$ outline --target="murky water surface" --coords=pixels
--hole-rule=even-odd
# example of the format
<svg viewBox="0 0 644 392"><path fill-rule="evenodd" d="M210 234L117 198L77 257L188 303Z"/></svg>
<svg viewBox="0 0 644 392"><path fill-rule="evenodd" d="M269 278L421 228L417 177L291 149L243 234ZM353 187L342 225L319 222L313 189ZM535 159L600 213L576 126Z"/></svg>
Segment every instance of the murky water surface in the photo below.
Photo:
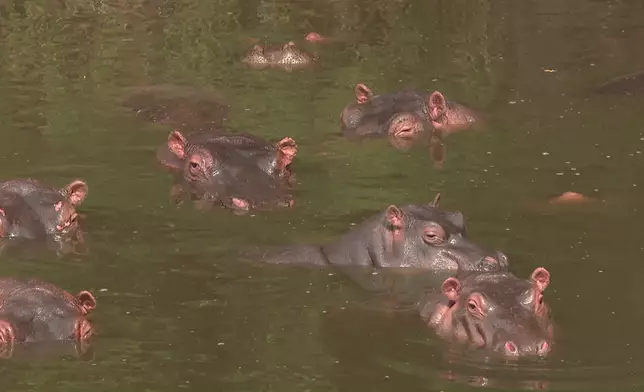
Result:
<svg viewBox="0 0 644 392"><path fill-rule="evenodd" d="M82 210L87 243L84 252L61 254L36 250L2 255L2 275L43 277L73 292L86 288L97 295L98 307L92 316L100 335L81 359L73 345L53 345L34 359L28 346L18 347L13 359L0 362L0 385L5 391L200 390L255 391L363 391L500 389L601 390L638 390L644 386L644 286L643 217L644 95L595 94L592 88L614 77L644 69L644 4L636 0L446 1L238 1L234 0L100 1L0 1L0 178L33 177L58 185L83 177L91 189ZM367 291L338 272L259 265L238 260L237 251L246 247L330 240L391 203L429 202L439 190L444 208L466 213L470 237L510 255L512 272L525 278L538 265L549 269L553 281L546 294L558 327L554 355L546 360L507 363L484 360L445 345L421 324L418 314L392 305L388 297ZM273 139L287 135L296 139L301 149L293 166L299 182L295 209L240 217L221 209L202 214L187 204L176 208L169 202L170 176L155 163L155 148L166 140L170 128L142 121L120 105L128 88L164 83L217 90L230 104L229 125ZM405 88L436 89L485 113L485 130L450 135L443 169L435 169L424 147L401 153L382 140L350 142L340 136L338 115L360 81L381 92ZM277 70L253 71L238 63L253 37L274 44L301 39L311 30L336 39L316 48L319 60L313 69L288 73ZM594 197L598 202L582 206L551 206L547 199L570 189Z"/></svg>

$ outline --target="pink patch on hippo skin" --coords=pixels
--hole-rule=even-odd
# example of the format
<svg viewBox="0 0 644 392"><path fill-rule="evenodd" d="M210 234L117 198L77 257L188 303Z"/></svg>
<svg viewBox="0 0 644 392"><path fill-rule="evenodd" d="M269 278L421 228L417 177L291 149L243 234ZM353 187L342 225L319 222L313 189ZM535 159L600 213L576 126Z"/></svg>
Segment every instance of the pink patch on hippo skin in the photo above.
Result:
<svg viewBox="0 0 644 392"><path fill-rule="evenodd" d="M250 203L247 201L239 198L233 197L231 200L234 207L240 210L248 211L250 208Z"/></svg>
<svg viewBox="0 0 644 392"><path fill-rule="evenodd" d="M12 326L11 323L5 320L0 320L0 344L9 344L14 342L15 338L15 334Z"/></svg>
<svg viewBox="0 0 644 392"><path fill-rule="evenodd" d="M327 41L327 38L323 36L316 32L309 32L305 37L304 39L309 42L314 43L324 42Z"/></svg>
<svg viewBox="0 0 644 392"><path fill-rule="evenodd" d="M55 211L59 212L62 208L63 206L62 202L59 202L54 205Z"/></svg>

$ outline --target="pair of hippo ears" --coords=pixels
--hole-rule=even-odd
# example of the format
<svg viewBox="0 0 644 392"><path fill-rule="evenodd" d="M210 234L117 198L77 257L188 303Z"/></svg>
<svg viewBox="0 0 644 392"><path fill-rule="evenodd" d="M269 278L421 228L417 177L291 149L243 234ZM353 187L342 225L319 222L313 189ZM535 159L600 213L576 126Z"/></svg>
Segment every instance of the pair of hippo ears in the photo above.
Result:
<svg viewBox="0 0 644 392"><path fill-rule="evenodd" d="M454 277L450 277L444 281L441 288L444 295L451 301L456 301L460 294L462 288L462 284L460 280ZM543 292L548 286L550 282L550 274L544 267L538 267L531 273L530 282L536 287L539 292Z"/></svg>

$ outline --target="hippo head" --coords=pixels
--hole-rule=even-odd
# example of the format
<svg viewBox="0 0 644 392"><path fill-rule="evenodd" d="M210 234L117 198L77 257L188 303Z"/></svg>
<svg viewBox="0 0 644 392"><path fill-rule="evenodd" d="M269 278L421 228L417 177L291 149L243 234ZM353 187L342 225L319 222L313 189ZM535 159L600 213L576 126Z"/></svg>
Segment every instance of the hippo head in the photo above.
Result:
<svg viewBox="0 0 644 392"><path fill-rule="evenodd" d="M468 345L473 348L485 348L499 353L510 358L525 356L544 356L550 353L553 327L549 315L549 308L544 299L543 293L550 281L550 274L545 268L538 268L533 271L529 280L520 279L508 272L495 272L470 275L461 281L453 277L446 279L442 285L444 300L433 308L427 318L430 326L434 328L441 337Z"/></svg>
<svg viewBox="0 0 644 392"><path fill-rule="evenodd" d="M462 213L444 211L439 208L440 194L437 194L433 202L425 205L389 206L385 212L385 227L387 236L385 248L391 248L396 263L400 266L418 267L439 270L479 271L496 271L506 269L508 264L506 255L498 251L489 250L468 239L466 235L465 219Z"/></svg>
<svg viewBox="0 0 644 392"><path fill-rule="evenodd" d="M34 180L14 180L3 183L0 187L0 191L3 195L0 207L0 215L4 215L0 220L0 236L31 237L38 237L37 232L59 238L75 231L78 227L76 208L84 201L88 192L87 184L81 180L74 180L63 188L57 189L45 186Z"/></svg>
<svg viewBox="0 0 644 392"><path fill-rule="evenodd" d="M169 137L167 149L175 158L174 163L178 166L181 181L173 187L171 194L176 199L185 193L195 196L202 208L211 206L215 202L219 202L225 206L239 212L245 212L255 208L289 207L293 205L293 201L283 188L282 180L291 176L289 166L296 154L297 148L293 139L285 138L274 145L252 145L251 139L240 136L223 136L213 137L204 143L192 142L177 131L173 131Z"/></svg>
<svg viewBox="0 0 644 392"><path fill-rule="evenodd" d="M34 342L64 340L87 340L93 335L93 328L86 316L96 307L96 301L93 295L88 291L81 291L75 296L49 283L33 280L21 281L13 279L1 279L0 284L5 291L3 301L0 307L0 344L11 343L15 341L26 342Z"/></svg>
<svg viewBox="0 0 644 392"><path fill-rule="evenodd" d="M41 189L36 192L25 195L25 199L34 210L36 211L45 227L47 233L57 238L62 237L74 232L78 229L78 225L76 208L85 200L88 190L86 183L80 180L74 180L66 186L60 189Z"/></svg>
<svg viewBox="0 0 644 392"><path fill-rule="evenodd" d="M392 145L397 148L401 145L406 147L412 141L419 137L428 126L428 122L424 113L424 104L421 96L412 92L402 92L390 94L376 95L364 84L356 84L355 89L356 101L346 106L341 115L341 126L344 134L351 137L378 136L388 136Z"/></svg>

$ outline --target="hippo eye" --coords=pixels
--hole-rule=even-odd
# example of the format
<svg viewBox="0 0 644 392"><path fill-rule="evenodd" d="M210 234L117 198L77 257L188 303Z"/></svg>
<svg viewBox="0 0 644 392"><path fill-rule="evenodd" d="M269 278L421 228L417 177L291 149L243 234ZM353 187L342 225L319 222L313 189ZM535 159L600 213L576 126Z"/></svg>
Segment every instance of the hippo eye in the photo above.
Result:
<svg viewBox="0 0 644 392"><path fill-rule="evenodd" d="M194 177L198 175L200 171L200 166L199 162L195 161L196 160L191 160L189 163L189 174Z"/></svg>
<svg viewBox="0 0 644 392"><path fill-rule="evenodd" d="M443 229L439 226L433 226L426 229L424 233L424 241L429 244L434 245L439 244L443 242L445 237L445 233Z"/></svg>

